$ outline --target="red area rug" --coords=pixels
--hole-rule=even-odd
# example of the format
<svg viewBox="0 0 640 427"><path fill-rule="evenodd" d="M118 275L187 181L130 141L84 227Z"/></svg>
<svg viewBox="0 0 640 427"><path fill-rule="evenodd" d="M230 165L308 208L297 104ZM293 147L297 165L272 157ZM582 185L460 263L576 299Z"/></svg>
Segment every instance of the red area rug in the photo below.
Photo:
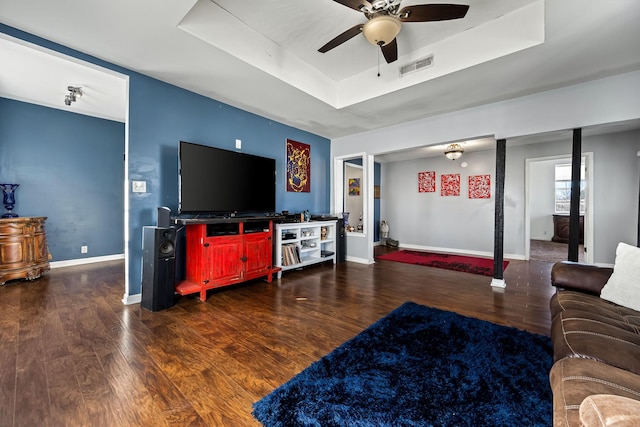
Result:
<svg viewBox="0 0 640 427"><path fill-rule="evenodd" d="M456 255L419 251L406 250L401 250L379 256L377 259L393 261L426 266L476 274L493 277L493 259L481 258L468 256ZM509 261L503 261L503 270L507 267Z"/></svg>

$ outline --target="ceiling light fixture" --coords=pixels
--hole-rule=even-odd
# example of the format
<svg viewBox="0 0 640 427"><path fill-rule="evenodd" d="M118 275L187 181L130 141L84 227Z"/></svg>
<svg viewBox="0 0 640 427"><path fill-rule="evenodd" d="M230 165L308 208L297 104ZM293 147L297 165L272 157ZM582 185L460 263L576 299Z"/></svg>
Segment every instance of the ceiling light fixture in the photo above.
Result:
<svg viewBox="0 0 640 427"><path fill-rule="evenodd" d="M367 40L372 44L378 46L384 46L393 41L400 31L401 27L400 21L397 17L389 15L379 15L369 20L364 26L362 30Z"/></svg>
<svg viewBox="0 0 640 427"><path fill-rule="evenodd" d="M460 158L464 151L464 150L461 145L456 143L452 143L447 146L444 153L447 158L454 161L459 158Z"/></svg>
<svg viewBox="0 0 640 427"><path fill-rule="evenodd" d="M69 94L66 95L64 101L65 105L70 106L72 102L76 102L78 98L82 97L83 93L81 87L68 86L68 88Z"/></svg>

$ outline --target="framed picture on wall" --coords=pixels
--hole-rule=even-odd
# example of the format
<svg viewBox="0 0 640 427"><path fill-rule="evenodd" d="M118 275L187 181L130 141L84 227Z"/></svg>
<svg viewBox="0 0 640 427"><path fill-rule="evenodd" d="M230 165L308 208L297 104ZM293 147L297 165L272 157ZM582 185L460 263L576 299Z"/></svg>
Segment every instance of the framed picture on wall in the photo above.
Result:
<svg viewBox="0 0 640 427"><path fill-rule="evenodd" d="M291 192L310 192L310 145L287 139L286 144L286 191Z"/></svg>
<svg viewBox="0 0 640 427"><path fill-rule="evenodd" d="M418 193L432 192L436 192L436 175L435 171L429 171L425 172L418 172Z"/></svg>
<svg viewBox="0 0 640 427"><path fill-rule="evenodd" d="M474 176L468 176L468 199L489 199L491 196L491 175L478 175Z"/></svg>
<svg viewBox="0 0 640 427"><path fill-rule="evenodd" d="M378 185L374 185L374 199L380 199L380 186Z"/></svg>
<svg viewBox="0 0 640 427"><path fill-rule="evenodd" d="M348 192L349 196L359 196L360 194L360 178L349 178L348 183Z"/></svg>
<svg viewBox="0 0 640 427"><path fill-rule="evenodd" d="M460 174L442 174L441 177L441 196L460 196L461 180Z"/></svg>

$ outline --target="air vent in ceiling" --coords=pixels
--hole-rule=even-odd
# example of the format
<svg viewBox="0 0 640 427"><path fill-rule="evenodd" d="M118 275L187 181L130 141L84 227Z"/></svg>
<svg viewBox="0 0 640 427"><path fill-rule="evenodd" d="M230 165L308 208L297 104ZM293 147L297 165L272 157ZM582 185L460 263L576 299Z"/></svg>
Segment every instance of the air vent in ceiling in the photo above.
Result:
<svg viewBox="0 0 640 427"><path fill-rule="evenodd" d="M405 65L400 68L400 75L401 77L408 74L412 73L425 68L432 66L433 64L434 55L433 54L423 58L415 61Z"/></svg>

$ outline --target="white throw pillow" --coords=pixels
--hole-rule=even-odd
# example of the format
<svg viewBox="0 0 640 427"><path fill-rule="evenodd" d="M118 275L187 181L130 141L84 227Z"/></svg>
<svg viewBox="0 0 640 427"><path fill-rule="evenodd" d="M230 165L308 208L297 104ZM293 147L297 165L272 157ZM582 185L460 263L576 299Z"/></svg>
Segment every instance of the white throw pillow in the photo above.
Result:
<svg viewBox="0 0 640 427"><path fill-rule="evenodd" d="M617 247L613 273L601 291L601 298L625 307L640 311L640 248L620 242Z"/></svg>

